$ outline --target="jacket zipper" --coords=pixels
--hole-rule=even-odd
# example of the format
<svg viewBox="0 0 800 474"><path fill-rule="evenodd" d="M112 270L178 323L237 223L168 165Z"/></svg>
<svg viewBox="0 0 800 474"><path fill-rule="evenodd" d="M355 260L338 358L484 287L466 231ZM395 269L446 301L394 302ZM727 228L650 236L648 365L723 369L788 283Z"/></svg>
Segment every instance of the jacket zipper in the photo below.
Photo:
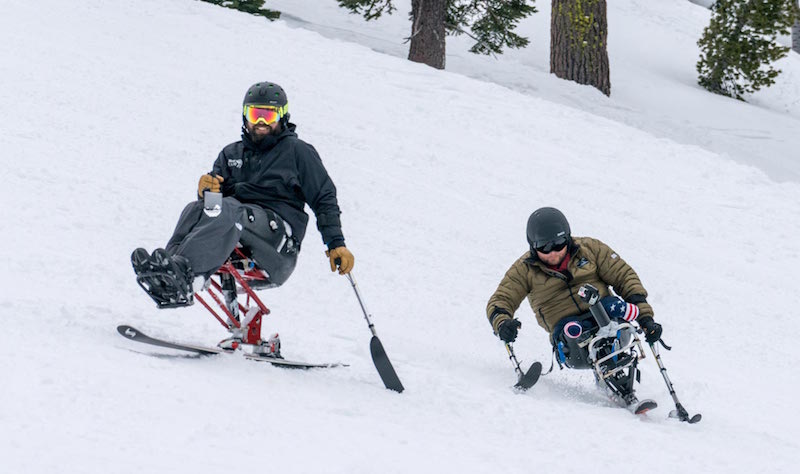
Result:
<svg viewBox="0 0 800 474"><path fill-rule="evenodd" d="M570 295L570 297L575 305L577 309L578 313L581 313L582 311L579 304L576 300L573 293L572 288L568 283L567 285Z"/></svg>

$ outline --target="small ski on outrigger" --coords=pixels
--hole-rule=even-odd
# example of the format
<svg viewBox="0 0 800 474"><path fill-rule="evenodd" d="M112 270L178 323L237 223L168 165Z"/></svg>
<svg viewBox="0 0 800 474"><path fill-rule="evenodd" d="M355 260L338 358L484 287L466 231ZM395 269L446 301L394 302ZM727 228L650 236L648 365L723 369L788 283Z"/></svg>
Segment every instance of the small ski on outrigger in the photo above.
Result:
<svg viewBox="0 0 800 474"><path fill-rule="evenodd" d="M506 342L505 345L508 354L518 376L518 382L514 385L514 389L519 392L524 392L533 386L538 380L542 371L542 364L538 361L533 363L527 371L523 371L520 363L517 359L510 342Z"/></svg>
<svg viewBox="0 0 800 474"><path fill-rule="evenodd" d="M199 354L204 356L235 352L217 347L209 347L170 341L149 336L139 330L128 325L121 325L116 328L120 334L127 339L134 341L156 346ZM289 360L281 358L263 356L256 354L244 353L245 358L253 360L266 362L279 367L304 369L321 368L347 367L347 364L339 363L311 363Z"/></svg>

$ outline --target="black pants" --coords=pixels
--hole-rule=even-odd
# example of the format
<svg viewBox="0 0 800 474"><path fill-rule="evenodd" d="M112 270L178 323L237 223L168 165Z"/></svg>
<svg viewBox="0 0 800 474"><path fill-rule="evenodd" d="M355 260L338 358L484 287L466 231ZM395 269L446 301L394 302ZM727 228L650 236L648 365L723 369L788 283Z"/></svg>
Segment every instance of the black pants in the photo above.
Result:
<svg viewBox="0 0 800 474"><path fill-rule="evenodd" d="M204 212L203 201L195 201L186 206L181 214L172 236L165 249L171 254L182 255L189 260L195 276L211 276L228 258L239 243L243 245L258 267L268 273L270 281L276 287L287 281L295 267L300 244L291 235L291 230L281 217L270 210L251 204L243 204L233 197L225 197L222 201L222 208L220 214L213 217Z"/></svg>

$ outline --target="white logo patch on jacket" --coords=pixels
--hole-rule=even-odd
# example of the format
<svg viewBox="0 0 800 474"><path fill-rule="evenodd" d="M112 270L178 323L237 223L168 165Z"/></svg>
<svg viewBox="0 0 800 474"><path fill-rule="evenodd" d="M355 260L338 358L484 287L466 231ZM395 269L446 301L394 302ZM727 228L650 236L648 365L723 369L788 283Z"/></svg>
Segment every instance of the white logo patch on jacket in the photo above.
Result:
<svg viewBox="0 0 800 474"><path fill-rule="evenodd" d="M229 159L227 163L229 167L241 168L243 164L243 160L241 159Z"/></svg>

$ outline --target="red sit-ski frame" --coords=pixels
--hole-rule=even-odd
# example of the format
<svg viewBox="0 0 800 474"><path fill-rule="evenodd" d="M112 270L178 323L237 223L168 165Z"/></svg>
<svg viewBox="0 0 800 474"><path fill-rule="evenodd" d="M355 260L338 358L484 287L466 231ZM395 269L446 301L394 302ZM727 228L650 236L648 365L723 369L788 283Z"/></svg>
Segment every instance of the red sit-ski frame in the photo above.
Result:
<svg viewBox="0 0 800 474"><path fill-rule="evenodd" d="M195 298L229 331L235 333L237 329L241 330L242 342L246 344L259 344L261 340L261 326L262 318L271 312L258 297L248 282L268 282L268 277L264 271L255 267L245 271L238 270L231 261L242 259L246 262L245 267L249 261L238 247L232 255L217 271L214 276L219 278L219 282L211 278L206 292L227 318L227 323L217 310L204 299L199 291L194 294ZM246 293L247 299L244 305L237 300L239 311L244 318L241 322L227 307L222 292L221 279L224 274L230 274L236 281L236 294ZM251 298L256 306L251 308L250 304Z"/></svg>

